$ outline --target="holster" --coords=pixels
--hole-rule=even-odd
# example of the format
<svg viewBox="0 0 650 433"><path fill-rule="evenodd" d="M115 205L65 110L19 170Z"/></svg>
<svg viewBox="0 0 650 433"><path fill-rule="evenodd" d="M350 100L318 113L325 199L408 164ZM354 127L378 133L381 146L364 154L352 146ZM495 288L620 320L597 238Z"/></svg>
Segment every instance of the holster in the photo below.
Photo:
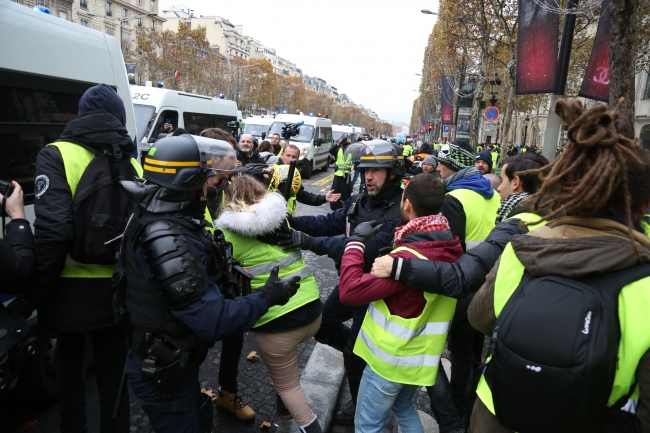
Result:
<svg viewBox="0 0 650 433"><path fill-rule="evenodd" d="M189 351L183 351L174 347L164 339L156 337L147 352L147 357L143 359L142 368L142 376L144 380L152 385L154 395L163 398L170 398L173 392L177 388L183 373L189 365Z"/></svg>

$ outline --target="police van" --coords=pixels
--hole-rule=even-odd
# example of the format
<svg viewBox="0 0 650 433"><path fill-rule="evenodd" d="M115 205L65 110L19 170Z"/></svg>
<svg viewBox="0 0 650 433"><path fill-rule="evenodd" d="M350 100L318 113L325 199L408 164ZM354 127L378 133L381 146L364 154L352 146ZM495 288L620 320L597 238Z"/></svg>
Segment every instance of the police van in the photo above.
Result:
<svg viewBox="0 0 650 433"><path fill-rule="evenodd" d="M332 123L330 119L317 117L293 114L278 114L275 119L269 130L269 135L277 133L282 136L282 128L286 124L293 124L303 121L303 125L299 127L299 134L290 139L290 143L295 145L301 149L299 160L297 165L303 178L309 179L314 171L319 168L323 171L328 171L328 166L329 151L333 143Z"/></svg>
<svg viewBox="0 0 650 433"><path fill-rule="evenodd" d="M204 129L213 128L220 128L230 132L236 137L238 132L238 111L236 103L233 101L162 88L132 85L131 92L136 121L138 148L141 153L146 153L154 142L167 134L163 128L165 124L170 124L174 130L181 127L194 135L199 135Z"/></svg>
<svg viewBox="0 0 650 433"><path fill-rule="evenodd" d="M254 117L250 117L243 120L244 126L245 124L242 134L248 134L252 135L254 139L263 140L270 136L268 133L271 125L275 120L271 117L260 117L256 116Z"/></svg>
<svg viewBox="0 0 650 433"><path fill-rule="evenodd" d="M26 217L33 223L34 184L36 156L43 147L59 138L67 123L77 116L79 100L87 89L97 84L104 83L114 88L125 104L128 134L135 139L136 126L124 61L118 40L95 30L40 12L7 0L0 0L0 40L4 41L0 47L0 180L7 181L16 180L23 187ZM17 385L31 392L34 396L44 400L53 399L56 391L53 356L57 337L51 332L40 328L37 332L36 354L26 371L17 379ZM36 330L36 316L29 319L31 333ZM0 294L0 301L5 302L11 298Z"/></svg>
<svg viewBox="0 0 650 433"><path fill-rule="evenodd" d="M333 125L332 127L333 135L333 139L335 143L345 134L353 143L355 141L359 134L356 133L355 127L348 125Z"/></svg>

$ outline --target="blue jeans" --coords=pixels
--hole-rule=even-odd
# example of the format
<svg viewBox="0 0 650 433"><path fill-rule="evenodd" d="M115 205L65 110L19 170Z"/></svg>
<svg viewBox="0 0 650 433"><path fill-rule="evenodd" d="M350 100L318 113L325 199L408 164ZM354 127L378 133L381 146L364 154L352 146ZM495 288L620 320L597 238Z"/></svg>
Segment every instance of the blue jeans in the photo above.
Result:
<svg viewBox="0 0 650 433"><path fill-rule="evenodd" d="M355 415L355 433L380 433L382 430L391 410L399 423L403 433L423 433L423 428L413 400L418 387L414 385L407 385L388 381L372 371L370 367L366 365L360 385Z"/></svg>
<svg viewBox="0 0 650 433"><path fill-rule="evenodd" d="M359 177L361 178L359 188L359 194L361 194L363 186L365 185L365 174L361 173L361 170L357 169L355 169L351 185L352 185L352 189L353 189L356 182Z"/></svg>

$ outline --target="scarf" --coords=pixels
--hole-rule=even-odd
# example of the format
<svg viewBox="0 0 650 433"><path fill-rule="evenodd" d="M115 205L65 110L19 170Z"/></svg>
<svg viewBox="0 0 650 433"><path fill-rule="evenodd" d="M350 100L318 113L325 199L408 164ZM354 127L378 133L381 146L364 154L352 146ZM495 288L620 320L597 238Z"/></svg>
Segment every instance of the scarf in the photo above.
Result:
<svg viewBox="0 0 650 433"><path fill-rule="evenodd" d="M479 171L476 167L472 166L471 167L467 167L458 171L452 175L442 181L446 189L453 183L458 180L462 178L470 177L481 173Z"/></svg>
<svg viewBox="0 0 650 433"><path fill-rule="evenodd" d="M495 223L498 224L508 217L512 210L518 206L518 205L531 195L525 192L517 192L509 195L506 199L502 201L500 206L497 212L497 217Z"/></svg>
<svg viewBox="0 0 650 433"><path fill-rule="evenodd" d="M450 231L450 228L447 219L440 212L439 214L419 217L396 229L394 241L396 242L409 235L416 232L429 232L437 230Z"/></svg>

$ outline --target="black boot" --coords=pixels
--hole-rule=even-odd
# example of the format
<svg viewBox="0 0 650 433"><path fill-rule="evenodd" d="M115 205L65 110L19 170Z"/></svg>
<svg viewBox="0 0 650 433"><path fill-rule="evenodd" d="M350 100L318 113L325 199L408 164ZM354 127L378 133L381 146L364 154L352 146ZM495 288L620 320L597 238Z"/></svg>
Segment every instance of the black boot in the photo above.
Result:
<svg viewBox="0 0 650 433"><path fill-rule="evenodd" d="M304 426L299 426L299 429L301 433L322 433L322 430L320 425L316 416L314 416L314 419L308 424Z"/></svg>
<svg viewBox="0 0 650 433"><path fill-rule="evenodd" d="M280 396L276 394L276 412L280 419L283 420L289 420L293 418L293 417L289 411L284 404Z"/></svg>
<svg viewBox="0 0 650 433"><path fill-rule="evenodd" d="M334 416L335 421L341 424L348 425L354 425L354 420L356 408L354 401L350 400L347 404L340 409L342 410L337 411Z"/></svg>
<svg viewBox="0 0 650 433"><path fill-rule="evenodd" d="M199 420L199 425L202 432L207 433L211 433L213 429L214 408L212 403L212 399L208 395L201 393L199 400L200 403L198 408Z"/></svg>

